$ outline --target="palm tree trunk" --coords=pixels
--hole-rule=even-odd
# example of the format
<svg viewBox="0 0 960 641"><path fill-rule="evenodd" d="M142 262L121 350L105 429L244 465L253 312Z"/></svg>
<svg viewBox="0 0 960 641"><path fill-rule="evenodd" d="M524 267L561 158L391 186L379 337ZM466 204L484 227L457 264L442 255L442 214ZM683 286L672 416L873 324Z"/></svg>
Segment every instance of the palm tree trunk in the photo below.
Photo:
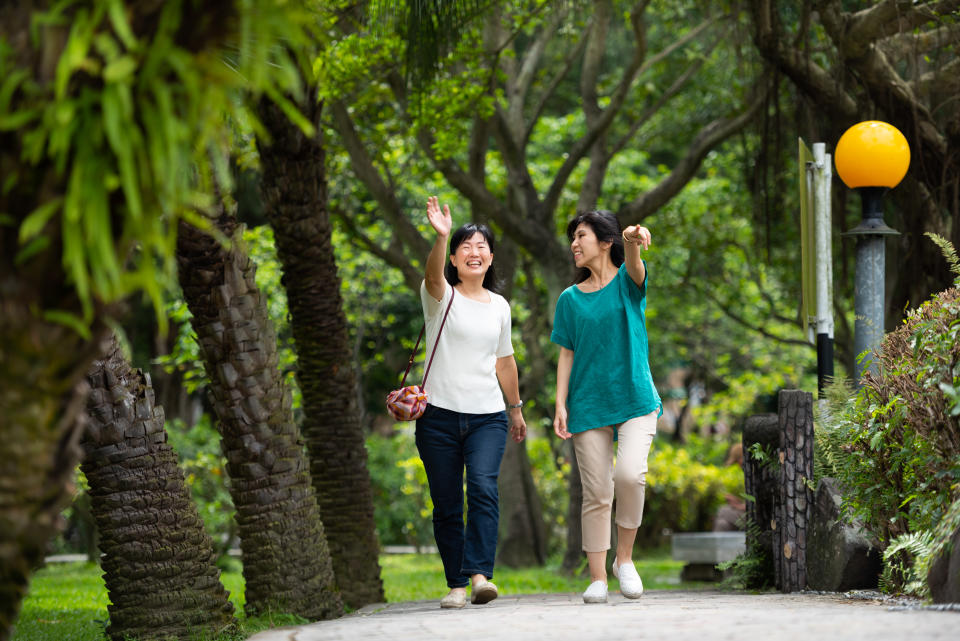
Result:
<svg viewBox="0 0 960 641"><path fill-rule="evenodd" d="M180 279L204 361L224 448L243 555L243 571L246 583L246 613L253 615L273 611L291 612L312 619L332 618L342 615L342 603L336 591L328 546L310 480L303 442L293 417L291 396L278 370L276 334L266 312L266 302L255 284L255 266L243 250L241 231L233 214L223 211L214 223L234 243L228 250L207 234L185 223L180 224L177 249Z"/></svg>
<svg viewBox="0 0 960 641"><path fill-rule="evenodd" d="M0 282L0 441L0 641L9 639L33 570L42 564L48 540L56 532L59 514L72 498L74 470L81 454L78 443L84 427L85 417L83 410L88 388L82 376L95 357L100 330L94 329L93 340L83 339L73 329L41 320L31 308L32 295L18 295L14 278Z"/></svg>
<svg viewBox="0 0 960 641"><path fill-rule="evenodd" d="M266 213L274 229L298 356L297 376L303 396L304 414L303 429L310 455L312 477L325 527L338 583L346 603L357 609L365 604L384 601L367 458L346 319L341 305L340 286L332 244L332 228L326 204L326 183L320 121L321 105L312 100L302 107L306 116L317 126L317 134L309 138L272 103L261 102L261 115L272 140L260 142L262 182Z"/></svg>
<svg viewBox="0 0 960 641"><path fill-rule="evenodd" d="M220 580L214 549L186 486L175 453L167 443L163 409L154 404L154 394L149 375L132 369L113 339L103 360L96 360L87 377L91 388L88 400L89 419L82 443L85 453L82 469L88 479L94 518L100 535L101 563L110 600L108 636L117 641L130 637L141 639L192 639L199 631L213 635L234 624L233 607Z"/></svg>

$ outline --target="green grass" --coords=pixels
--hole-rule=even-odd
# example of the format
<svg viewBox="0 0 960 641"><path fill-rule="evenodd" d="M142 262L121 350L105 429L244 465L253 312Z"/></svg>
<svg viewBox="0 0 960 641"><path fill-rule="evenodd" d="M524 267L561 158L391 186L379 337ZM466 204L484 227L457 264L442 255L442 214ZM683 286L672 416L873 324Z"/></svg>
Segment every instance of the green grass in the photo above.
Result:
<svg viewBox="0 0 960 641"><path fill-rule="evenodd" d="M51 564L31 577L29 594L23 603L12 641L104 641L108 599L99 567L88 563ZM447 591L438 555L386 555L381 557L382 575L387 601L394 602L441 598ZM584 576L573 577L551 568L532 568L522 569L496 568L494 580L504 595L582 591L588 582ZM263 629L294 624L302 620L287 614L246 619L243 615L243 579L236 561L222 575L222 580L237 610L240 627L236 632L219 637L219 641L243 639ZM680 583L679 578L682 562L671 560L667 551L661 550L637 560L636 564L646 589L692 589L716 584ZM610 576L611 590L617 590L617 581Z"/></svg>

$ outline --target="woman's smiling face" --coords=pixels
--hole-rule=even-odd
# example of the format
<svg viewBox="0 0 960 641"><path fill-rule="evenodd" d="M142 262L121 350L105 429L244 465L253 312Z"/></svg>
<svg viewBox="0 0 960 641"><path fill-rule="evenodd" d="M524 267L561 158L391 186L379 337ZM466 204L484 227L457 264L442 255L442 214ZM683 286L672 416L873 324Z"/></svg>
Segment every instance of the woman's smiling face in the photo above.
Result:
<svg viewBox="0 0 960 641"><path fill-rule="evenodd" d="M602 243L598 240L594 231L591 226L586 223L581 223L577 227L573 235L573 239L570 246L574 257L575 264L578 268L583 267L592 260L602 255L605 249L609 250L610 243Z"/></svg>
<svg viewBox="0 0 960 641"><path fill-rule="evenodd" d="M451 264L458 270L459 275L462 280L466 277L478 277L482 279L492 263L493 255L486 239L482 233L478 231L461 243L450 257Z"/></svg>

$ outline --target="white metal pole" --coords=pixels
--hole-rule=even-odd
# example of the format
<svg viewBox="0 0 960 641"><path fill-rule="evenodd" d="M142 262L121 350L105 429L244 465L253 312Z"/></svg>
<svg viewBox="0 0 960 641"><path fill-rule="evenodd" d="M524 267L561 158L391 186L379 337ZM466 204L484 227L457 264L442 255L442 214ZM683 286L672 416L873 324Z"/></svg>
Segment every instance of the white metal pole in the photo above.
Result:
<svg viewBox="0 0 960 641"><path fill-rule="evenodd" d="M831 215L831 181L832 175L831 156L825 153L825 143L814 143L812 150L815 164L814 179L814 229L816 248L816 322L819 396L822 397L825 378L833 376L833 348L834 328L833 309Z"/></svg>

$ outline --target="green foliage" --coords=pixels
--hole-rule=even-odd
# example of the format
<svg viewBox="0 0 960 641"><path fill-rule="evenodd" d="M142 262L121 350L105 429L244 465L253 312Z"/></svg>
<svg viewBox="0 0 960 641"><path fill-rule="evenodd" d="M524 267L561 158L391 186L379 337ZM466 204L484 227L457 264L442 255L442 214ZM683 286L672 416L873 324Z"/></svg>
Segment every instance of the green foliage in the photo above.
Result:
<svg viewBox="0 0 960 641"><path fill-rule="evenodd" d="M230 122L256 122L240 97L246 93L264 93L291 111L285 94L299 91L299 74L286 46L306 43L312 14L294 5L265 0L237 3L222 19L236 27L236 37L224 48L222 24L204 33L201 26L188 38L183 35L195 7L182 1L162 3L145 19L119 0L67 0L33 15L29 46L38 49L57 41L53 33L67 34L62 52L43 50L59 57L52 82L37 79L6 43L0 43L0 131L12 132L25 171L11 173L4 191L31 193L27 168L52 172L61 183L58 189L40 192L33 211L19 221L20 244L19 263L27 263L46 247L62 248L62 264L83 308L83 322L64 311L50 309L46 316L74 324L81 332L92 316L94 300L117 301L135 291L145 291L156 307L161 325L165 324L161 301L175 274L174 247L178 219L185 218L205 227L203 218L195 213L211 205L214 183L229 188L229 174L221 161L230 143ZM143 18L150 28L132 24L132 18Z"/></svg>
<svg viewBox="0 0 960 641"><path fill-rule="evenodd" d="M544 522L548 530L547 545L547 556L551 557L562 553L566 546L567 522L569 499L569 486L567 481L571 467L570 461L563 457L555 458L550 446L549 437L528 437L526 441L532 476L540 498Z"/></svg>
<svg viewBox="0 0 960 641"><path fill-rule="evenodd" d="M951 270L957 276L956 284L960 285L960 259L957 254L956 250L951 243L939 235L927 231L926 235L935 244L939 247L949 265Z"/></svg>
<svg viewBox="0 0 960 641"><path fill-rule="evenodd" d="M868 529L883 542L906 533L932 529L956 494L960 480L960 417L954 412L958 399L951 393L960 380L960 342L960 287L939 294L910 313L902 326L884 337L877 359L878 372L865 374L862 389L847 401L839 391L833 394L818 437L825 453L821 458L845 487L845 502L854 517L860 518Z"/></svg>
<svg viewBox="0 0 960 641"><path fill-rule="evenodd" d="M177 453L179 463L199 514L204 522L206 532L211 536L218 556L225 555L230 548L236 544L236 523L234 517L234 507L227 487L226 460L222 453L220 435L213 426L209 414L203 414L197 424L189 428L180 420L168 422L166 428L170 445Z"/></svg>
<svg viewBox="0 0 960 641"><path fill-rule="evenodd" d="M382 545L412 545L420 547L433 545L432 508L425 472L417 453L412 432L402 430L389 437L373 434L367 438L366 443L374 506L374 516L379 540Z"/></svg>
<svg viewBox="0 0 960 641"><path fill-rule="evenodd" d="M929 587L926 580L934 551L934 538L930 530L920 531L901 534L890 541L883 554L884 567L880 579L880 588L887 592L900 592L922 598L929 598Z"/></svg>
<svg viewBox="0 0 960 641"><path fill-rule="evenodd" d="M725 502L726 495L742 496L744 491L742 469L738 466L722 466L710 462L703 454L705 445L697 444L688 448L657 439L648 460L649 464L646 480L646 496L644 512L644 522L637 535L641 545L659 544L665 532L709 531L718 508Z"/></svg>
<svg viewBox="0 0 960 641"><path fill-rule="evenodd" d="M909 314L900 327L885 336L873 362L876 370L864 374L862 387L855 393L842 382L829 387L827 409L818 415L817 437L817 473L837 477L844 492L843 505L848 518L860 520L868 531L888 547L885 556L885 586L924 595L926 574L932 556L952 533L939 530L936 537L932 534L947 514L953 514L960 491L960 410L956 391L960 381L960 285L937 294ZM945 240L941 245L948 260L955 263L955 253Z"/></svg>
<svg viewBox="0 0 960 641"><path fill-rule="evenodd" d="M753 520L748 519L745 527L747 544L745 551L732 560L718 564L718 569L724 572L725 576L721 584L724 588L755 590L761 590L772 587L771 579L775 576L772 554L769 548L761 543L761 529Z"/></svg>

